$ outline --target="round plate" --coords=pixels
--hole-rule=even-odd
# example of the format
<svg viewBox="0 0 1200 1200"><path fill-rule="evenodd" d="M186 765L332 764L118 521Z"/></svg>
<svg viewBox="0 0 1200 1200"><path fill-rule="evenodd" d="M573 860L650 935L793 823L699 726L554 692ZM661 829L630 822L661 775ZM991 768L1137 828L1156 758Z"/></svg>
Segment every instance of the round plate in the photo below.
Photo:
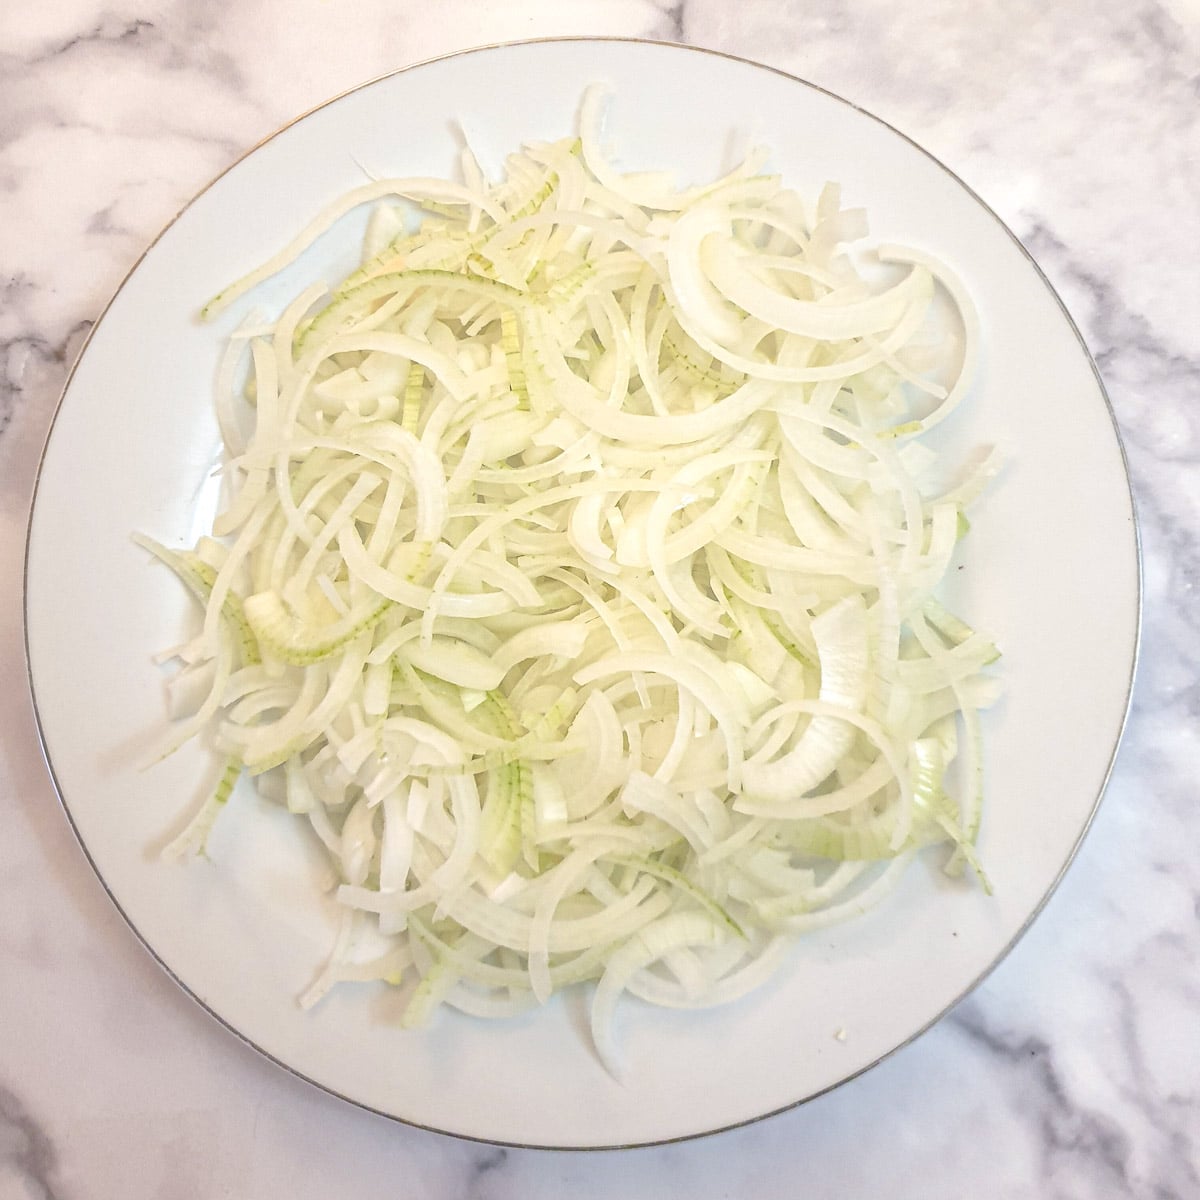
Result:
<svg viewBox="0 0 1200 1200"><path fill-rule="evenodd" d="M293 1072L361 1105L414 1124L480 1139L558 1147L640 1144L692 1136L752 1120L807 1099L862 1071L933 1023L1001 958L1053 890L1096 810L1127 712L1137 644L1140 594L1137 534L1122 450L1102 386L1077 331L1039 270L992 212L945 168L892 128L833 96L777 71L712 53L642 42L567 40L492 47L428 63L366 85L297 120L230 169L193 202L145 254L95 328L67 386L44 454L30 526L26 573L26 650L45 754L70 819L102 882L138 936L181 985L232 1031ZM751 143L766 142L785 180L812 196L826 179L840 181L847 204L868 209L874 239L912 243L940 255L963 279L981 309L985 364L973 398L941 434L949 446L1004 443L1011 463L974 514L949 599L1000 642L1007 698L986 717L987 800L980 850L996 892L945 879L934 857L917 863L885 906L853 923L805 937L772 985L728 1008L702 1013L659 1012L629 1001L617 1018L629 1072L619 1085L600 1067L586 1039L586 995L579 990L523 1018L494 1024L446 1013L421 1033L398 1028L396 995L385 986L343 987L310 1013L295 1004L328 952L333 927L320 859L294 820L240 791L216 827L209 861L164 866L155 854L208 785L213 766L202 749L190 749L147 772L138 768L165 720L161 673L151 655L179 641L195 617L180 587L129 540L136 529L173 545L189 543L207 528L218 445L211 389L221 340L251 304L272 308L320 273L331 279L353 266L366 214L345 221L286 273L209 327L196 322L198 304L277 248L327 202L373 174L453 175L461 129L492 174L521 142L573 133L583 85L599 79L614 87L609 129L629 168L675 167L683 178L711 178Z"/></svg>

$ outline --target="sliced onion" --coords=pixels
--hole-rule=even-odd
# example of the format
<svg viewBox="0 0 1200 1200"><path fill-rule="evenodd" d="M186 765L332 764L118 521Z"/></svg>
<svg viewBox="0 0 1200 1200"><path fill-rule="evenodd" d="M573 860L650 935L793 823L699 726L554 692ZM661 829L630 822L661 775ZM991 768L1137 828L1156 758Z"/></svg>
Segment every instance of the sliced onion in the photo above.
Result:
<svg viewBox="0 0 1200 1200"><path fill-rule="evenodd" d="M946 846L949 872L979 868L981 710L997 696L994 644L936 601L965 527L961 513L998 469L994 452L970 460L955 484L920 437L964 402L979 355L979 323L956 276L921 250L861 247L866 219L827 185L814 215L752 156L719 180L678 189L667 176L622 173L600 146L603 91L585 94L579 140L534 145L509 159L507 179L491 187L467 153L464 184L418 179L375 182L338 200L273 258L209 303L207 316L236 303L359 203L387 201L370 223L361 267L332 292L314 283L271 320L257 313L239 323L218 373L218 418L230 457L224 511L194 553L139 539L204 606L203 630L172 652L184 664L172 747L212 724L227 759L216 788L169 852L197 850L244 770L310 825L338 874L345 918L331 959L302 1003L348 980L417 981L402 1022L420 1026L442 1006L503 1018L584 980L596 981L591 1028L598 1054L615 1071L614 1006L625 991L673 1008L728 1002L760 985L783 959L788 938L859 913L885 896L920 849ZM963 326L931 341L940 291ZM413 229L398 197L434 214ZM234 386L248 363L247 403Z"/></svg>

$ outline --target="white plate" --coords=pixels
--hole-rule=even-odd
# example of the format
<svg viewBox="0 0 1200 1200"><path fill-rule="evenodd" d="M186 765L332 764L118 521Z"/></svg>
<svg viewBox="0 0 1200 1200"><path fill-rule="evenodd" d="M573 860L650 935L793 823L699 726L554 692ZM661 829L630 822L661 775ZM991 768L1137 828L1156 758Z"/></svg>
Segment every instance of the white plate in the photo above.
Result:
<svg viewBox="0 0 1200 1200"><path fill-rule="evenodd" d="M1000 959L1053 889L1090 822L1112 762L1129 701L1139 622L1139 555L1130 492L1114 420L1086 348L1045 278L995 216L946 169L893 129L835 97L765 67L672 45L586 40L529 43L475 51L412 68L365 86L299 119L241 161L198 197L142 258L93 332L68 385L44 455L30 528L26 604L28 661L46 756L71 821L98 874L137 935L188 992L249 1044L323 1088L403 1121L476 1138L553 1147L637 1144L679 1138L748 1121L812 1097L863 1070L934 1022ZM129 541L134 529L178 545L204 531L206 482L219 453L210 391L219 344L246 302L212 327L195 322L196 305L271 251L329 200L373 173L452 174L459 121L489 167L524 140L571 133L582 86L600 78L616 87L611 125L625 163L709 177L752 140L773 146L775 167L804 191L838 179L849 203L868 208L874 238L907 241L938 253L962 275L981 308L985 362L976 396L946 434L960 446L999 441L1011 448L1011 466L979 509L954 578L954 603L1000 639L1008 698L986 718L988 794L981 848L996 894L946 882L933 862L917 864L887 906L855 923L805 938L774 985L728 1009L692 1015L653 1011L631 1002L620 1019L630 1073L618 1086L588 1049L580 994L503 1025L444 1015L429 1032L400 1031L387 988L345 988L309 1014L294 1003L329 949L329 912L311 884L318 860L291 820L240 794L217 826L210 862L165 867L153 855L210 777L205 754L191 750L145 774L136 765L164 719L161 675L150 654L179 640L190 614L181 589ZM280 301L302 279L351 265L362 221L350 220L253 303Z"/></svg>

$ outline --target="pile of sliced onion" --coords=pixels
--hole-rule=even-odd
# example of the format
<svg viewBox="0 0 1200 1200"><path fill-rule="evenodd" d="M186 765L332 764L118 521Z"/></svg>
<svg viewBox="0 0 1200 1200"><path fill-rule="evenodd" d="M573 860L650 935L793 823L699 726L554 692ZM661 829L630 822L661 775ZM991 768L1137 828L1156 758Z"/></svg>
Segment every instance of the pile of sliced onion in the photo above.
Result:
<svg viewBox="0 0 1200 1200"><path fill-rule="evenodd" d="M866 221L826 185L813 210L752 158L719 181L679 191L668 177L618 174L598 144L603 93L586 94L579 139L525 146L493 187L467 152L461 182L386 179L345 196L278 256L215 299L205 313L225 307L286 264L355 205L375 201L361 268L332 291L315 284L269 322L250 317L231 340L217 406L228 449L228 502L201 544L176 551L142 539L203 601L203 629L180 649L173 746L209 729L226 758L216 789L169 855L198 851L243 772L311 827L337 867L344 919L337 946L304 1004L342 980L383 980L410 988L405 1023L419 1026L442 1004L476 1015L507 1016L591 979L594 1045L611 1068L613 1007L624 993L676 1008L728 1002L764 982L795 935L861 913L886 894L921 848L944 845L947 871L972 865L981 807L979 710L996 698L995 647L936 600L972 501L996 469L990 453L952 479L920 437L954 410L969 387L978 336L970 302L947 269L916 250L860 247Z"/></svg>

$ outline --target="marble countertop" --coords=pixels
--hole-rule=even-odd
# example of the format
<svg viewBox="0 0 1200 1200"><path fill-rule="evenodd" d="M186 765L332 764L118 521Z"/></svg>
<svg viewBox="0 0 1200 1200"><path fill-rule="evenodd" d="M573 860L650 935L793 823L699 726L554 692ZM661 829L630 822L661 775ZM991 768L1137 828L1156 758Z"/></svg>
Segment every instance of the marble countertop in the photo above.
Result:
<svg viewBox="0 0 1200 1200"><path fill-rule="evenodd" d="M903 6L878 0L681 0L440 0L55 0L8 0L0 12L0 589L0 1199L376 1196L517 1198L571 1196L1050 1198L1200 1196L1200 890L1195 781L1200 770L1200 309L1200 7L1195 0L979 0ZM614 1153L568 1154L494 1149L398 1126L329 1097L270 1065L210 1021L150 960L110 905L65 822L40 759L24 678L19 587L24 532L36 462L65 374L88 328L145 244L210 177L294 114L377 73L474 43L576 33L655 37L713 47L773 64L826 87L885 118L939 156L990 202L1038 259L1076 317L1100 365L1125 439L1141 518L1145 558L1145 633L1133 712L1105 802L1073 869L1031 931L993 975L929 1033L857 1080L806 1106L739 1131L676 1146Z"/></svg>

